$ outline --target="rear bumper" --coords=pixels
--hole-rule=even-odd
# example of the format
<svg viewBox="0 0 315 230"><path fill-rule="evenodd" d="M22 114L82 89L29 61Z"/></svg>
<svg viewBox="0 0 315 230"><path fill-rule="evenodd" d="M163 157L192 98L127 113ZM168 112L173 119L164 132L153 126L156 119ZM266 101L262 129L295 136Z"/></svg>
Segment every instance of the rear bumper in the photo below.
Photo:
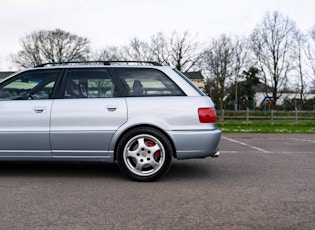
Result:
<svg viewBox="0 0 315 230"><path fill-rule="evenodd" d="M173 131L169 133L173 140L175 146L177 159L201 158L208 157L218 157L220 153L218 147L220 141L221 135L221 131L216 129L214 130L207 130L185 131Z"/></svg>

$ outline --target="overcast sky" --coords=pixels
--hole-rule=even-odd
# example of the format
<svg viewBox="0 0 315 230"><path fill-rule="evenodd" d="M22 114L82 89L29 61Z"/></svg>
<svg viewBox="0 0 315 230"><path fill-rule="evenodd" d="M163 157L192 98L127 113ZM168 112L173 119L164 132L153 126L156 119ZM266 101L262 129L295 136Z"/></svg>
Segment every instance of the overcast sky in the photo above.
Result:
<svg viewBox="0 0 315 230"><path fill-rule="evenodd" d="M8 55L17 52L20 48L19 39L36 30L53 30L57 28L85 37L89 38L93 49L99 49L111 45L122 45L127 44L130 38L135 37L147 40L154 34L161 31L165 33L169 33L175 30L180 32L188 31L196 36L202 42L212 38L222 33L245 35L250 34L256 25L260 22L267 11L278 11L296 22L298 28L305 32L315 25L315 0L310 0L0 0L0 71L12 70L16 69L8 63Z"/></svg>

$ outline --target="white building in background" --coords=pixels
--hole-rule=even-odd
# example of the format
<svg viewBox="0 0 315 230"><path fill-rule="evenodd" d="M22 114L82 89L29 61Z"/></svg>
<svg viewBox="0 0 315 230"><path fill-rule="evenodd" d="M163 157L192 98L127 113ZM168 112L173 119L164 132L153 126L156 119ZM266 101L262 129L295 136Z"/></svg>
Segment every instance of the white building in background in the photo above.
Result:
<svg viewBox="0 0 315 230"><path fill-rule="evenodd" d="M277 105L282 105L285 99L290 100L300 99L300 94L296 93L282 93L281 97L277 99ZM261 92L257 92L255 95L256 107L260 107L264 102L268 103L268 97L272 98L272 94L269 94L267 97L265 93ZM308 93L304 94L304 98L302 98L308 100L314 98L315 98L315 94L306 94Z"/></svg>

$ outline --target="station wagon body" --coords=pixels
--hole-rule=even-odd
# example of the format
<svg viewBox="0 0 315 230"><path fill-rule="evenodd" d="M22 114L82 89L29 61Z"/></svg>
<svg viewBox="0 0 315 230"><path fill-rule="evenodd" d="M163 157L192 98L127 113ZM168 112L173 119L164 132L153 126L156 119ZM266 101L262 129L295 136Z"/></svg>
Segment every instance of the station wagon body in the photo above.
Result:
<svg viewBox="0 0 315 230"><path fill-rule="evenodd" d="M216 127L216 118L214 105L211 99L192 84L185 76L175 69L155 63L136 64L103 62L104 65L94 64L87 64L75 65L67 63L49 64L23 70L12 75L0 83L0 161L70 161L117 162L124 174L137 181L152 181L158 179L167 172L173 158L182 159L211 157L219 155L218 144L222 133Z"/></svg>

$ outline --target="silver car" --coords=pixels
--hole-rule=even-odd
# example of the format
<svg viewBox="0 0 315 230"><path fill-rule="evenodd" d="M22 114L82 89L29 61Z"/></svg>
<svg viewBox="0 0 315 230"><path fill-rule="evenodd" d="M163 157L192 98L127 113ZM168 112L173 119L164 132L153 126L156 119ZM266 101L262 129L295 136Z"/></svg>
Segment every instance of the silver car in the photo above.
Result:
<svg viewBox="0 0 315 230"><path fill-rule="evenodd" d="M188 79L176 69L153 62L92 62L87 63L48 63L16 73L0 83L0 161L62 161L117 162L122 172L131 179L138 181L153 181L159 178L167 172L173 158L182 159L194 158L215 157L219 155L218 146L220 139L221 133L216 127L216 115L214 105L211 99L203 93Z"/></svg>

